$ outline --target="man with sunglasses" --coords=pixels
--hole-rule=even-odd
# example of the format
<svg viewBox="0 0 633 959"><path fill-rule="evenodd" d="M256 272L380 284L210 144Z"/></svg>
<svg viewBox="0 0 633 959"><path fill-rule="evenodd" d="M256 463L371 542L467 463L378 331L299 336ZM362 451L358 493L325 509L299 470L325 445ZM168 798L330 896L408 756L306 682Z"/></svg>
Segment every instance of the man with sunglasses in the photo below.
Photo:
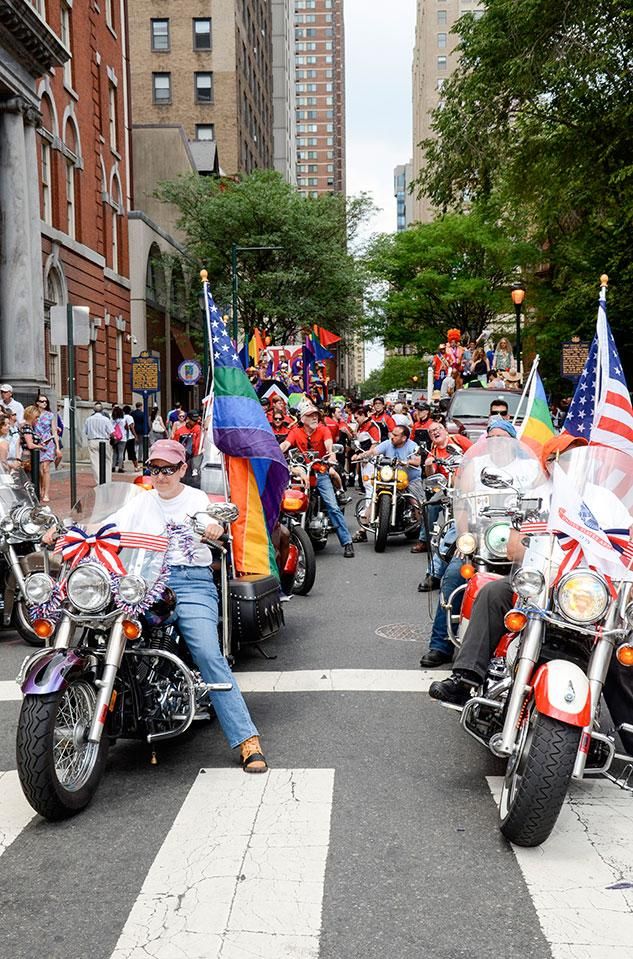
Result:
<svg viewBox="0 0 633 959"><path fill-rule="evenodd" d="M187 471L186 453L182 444L175 440L157 440L150 449L146 470L151 476L154 489L133 499L131 505L130 528L138 532L162 532L144 526L143 502L146 496L154 514L156 501L167 525L172 524L167 560L169 571L168 585L176 596L175 622L205 682L212 683L232 683L231 691L210 693L212 705L231 748L240 747L241 765L246 773L266 772L267 764L261 750L258 731L254 725L236 680L220 650L218 639L218 596L211 569L212 553L208 546L194 539L187 523L189 517L208 508L208 498L206 492L184 485L182 481ZM222 526L212 520L205 529L204 539L217 540L225 533ZM125 526L124 507L117 516L118 525Z"/></svg>

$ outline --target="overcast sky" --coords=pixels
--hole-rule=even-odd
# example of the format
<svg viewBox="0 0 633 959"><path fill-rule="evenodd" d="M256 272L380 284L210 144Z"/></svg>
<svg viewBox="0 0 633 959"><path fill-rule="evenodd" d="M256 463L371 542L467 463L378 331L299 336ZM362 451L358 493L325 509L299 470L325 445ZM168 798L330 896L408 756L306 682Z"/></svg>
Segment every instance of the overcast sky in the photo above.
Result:
<svg viewBox="0 0 633 959"><path fill-rule="evenodd" d="M396 227L396 206L393 194L393 168L410 160L412 143L411 72L415 22L416 0L344 0L346 41L346 113L347 191L350 196L363 191L371 193L380 210L370 223L370 232L394 232ZM382 361L382 349L366 352L367 373Z"/></svg>

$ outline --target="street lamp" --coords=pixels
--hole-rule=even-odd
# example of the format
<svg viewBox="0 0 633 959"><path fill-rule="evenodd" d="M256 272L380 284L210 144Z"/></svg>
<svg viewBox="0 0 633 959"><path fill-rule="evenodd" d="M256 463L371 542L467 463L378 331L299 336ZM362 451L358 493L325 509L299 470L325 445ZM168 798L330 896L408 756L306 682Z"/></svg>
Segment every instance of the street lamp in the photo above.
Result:
<svg viewBox="0 0 633 959"><path fill-rule="evenodd" d="M516 355L517 370L520 375L522 371L521 366L521 310L525 295L525 288L520 282L514 282L511 288L511 296L515 309L516 333L515 349Z"/></svg>
<svg viewBox="0 0 633 959"><path fill-rule="evenodd" d="M233 337L236 346L238 346L238 267L237 256L238 252L269 251L277 251L284 248L277 246L239 246L233 243L231 247L231 278L232 300L232 315Z"/></svg>

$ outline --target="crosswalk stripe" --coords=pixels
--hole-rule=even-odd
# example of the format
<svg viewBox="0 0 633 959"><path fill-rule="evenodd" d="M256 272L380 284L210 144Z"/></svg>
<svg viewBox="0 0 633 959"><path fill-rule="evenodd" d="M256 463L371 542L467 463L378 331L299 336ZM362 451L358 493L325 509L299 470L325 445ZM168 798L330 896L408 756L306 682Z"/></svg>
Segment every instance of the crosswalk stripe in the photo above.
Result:
<svg viewBox="0 0 633 959"><path fill-rule="evenodd" d="M333 795L334 769L274 769L263 775L246 776L241 770L201 769L153 863L114 950L111 959L169 959L180 955L192 959L241 959L254 956L296 959L318 959L323 893Z"/></svg>
<svg viewBox="0 0 633 959"><path fill-rule="evenodd" d="M241 672L234 673L242 692L302 692L325 691L389 692L427 692L432 681L445 679L450 673L444 670L350 669L316 669L316 670ZM14 681L1 681L0 686L0 702L21 701L21 691Z"/></svg>
<svg viewBox="0 0 633 959"><path fill-rule="evenodd" d="M552 835L542 846L535 848L512 847L533 901L544 934L551 945L553 959L629 959L633 937L633 797L605 780L573 783ZM498 804L503 780L499 777L489 777L487 782Z"/></svg>
<svg viewBox="0 0 633 959"><path fill-rule="evenodd" d="M0 772L0 857L5 852L35 815L34 811L27 801L21 789L16 770Z"/></svg>

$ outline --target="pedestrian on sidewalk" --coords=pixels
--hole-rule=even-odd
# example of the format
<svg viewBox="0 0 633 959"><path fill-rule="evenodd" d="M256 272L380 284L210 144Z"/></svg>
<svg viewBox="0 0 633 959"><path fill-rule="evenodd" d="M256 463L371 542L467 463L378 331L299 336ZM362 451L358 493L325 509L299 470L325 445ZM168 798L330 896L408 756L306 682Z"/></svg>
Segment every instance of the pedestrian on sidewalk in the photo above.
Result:
<svg viewBox="0 0 633 959"><path fill-rule="evenodd" d="M21 461L21 440L19 428L17 422L17 414L8 407L0 406L0 415L6 416L9 422L8 437L9 448L7 461L10 467L16 467L20 465Z"/></svg>
<svg viewBox="0 0 633 959"><path fill-rule="evenodd" d="M38 405L30 405L24 411L23 418L23 422L20 428L20 432L22 448L22 464L25 471L30 473L31 467L31 452L36 449L42 451L44 447L38 440L35 434L36 425L40 415L40 411Z"/></svg>
<svg viewBox="0 0 633 959"><path fill-rule="evenodd" d="M40 414L34 428L34 435L42 448L40 455L40 500L44 503L50 502L50 467L52 462L59 466L62 456L60 448L55 414L50 410L50 403L47 397L40 394L36 402Z"/></svg>
<svg viewBox="0 0 633 959"><path fill-rule="evenodd" d="M93 413L87 418L84 428L84 432L87 440L91 466L96 482L99 483L99 452L101 443L105 442L106 458L106 481L110 480L111 475L113 452L113 445L111 445L111 439L113 432L113 424L109 417L104 413L102 404L98 401L94 406Z"/></svg>
<svg viewBox="0 0 633 959"><path fill-rule="evenodd" d="M128 404L123 407L123 413L125 421L125 452L128 460L132 462L135 471L139 472L140 469L137 454L138 431L136 429L135 421L132 414L131 408Z"/></svg>
<svg viewBox="0 0 633 959"><path fill-rule="evenodd" d="M13 387L9 384L5 383L0 385L0 398L2 405L10 409L16 413L17 425L21 427L24 417L24 406L18 401L13 398Z"/></svg>
<svg viewBox="0 0 633 959"><path fill-rule="evenodd" d="M151 447L158 439L167 439L167 431L166 426L160 414L158 406L156 405L152 407L150 415L150 428L149 441Z"/></svg>

